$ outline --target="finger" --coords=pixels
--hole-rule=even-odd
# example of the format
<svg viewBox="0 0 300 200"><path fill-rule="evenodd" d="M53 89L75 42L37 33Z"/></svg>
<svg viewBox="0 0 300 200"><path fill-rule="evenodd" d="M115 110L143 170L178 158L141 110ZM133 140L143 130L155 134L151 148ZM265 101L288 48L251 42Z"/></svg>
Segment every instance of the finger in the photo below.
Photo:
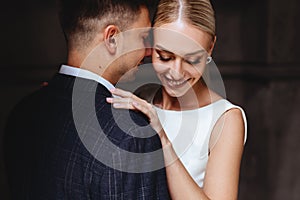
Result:
<svg viewBox="0 0 300 200"><path fill-rule="evenodd" d="M130 98L115 98L109 97L105 99L107 100L106 101L109 103L130 103L131 104L133 100Z"/></svg>
<svg viewBox="0 0 300 200"><path fill-rule="evenodd" d="M128 97L128 98L133 96L133 94L131 92L127 91L117 88L110 90L112 94L122 97Z"/></svg>
<svg viewBox="0 0 300 200"><path fill-rule="evenodd" d="M132 104L124 103L114 103L112 104L114 108L119 109L136 110L136 109Z"/></svg>
<svg viewBox="0 0 300 200"><path fill-rule="evenodd" d="M109 103L113 103L113 98L106 98L106 101Z"/></svg>
<svg viewBox="0 0 300 200"><path fill-rule="evenodd" d="M134 108L138 110L145 114L149 119L151 122L151 116L152 118L151 112L147 107L145 104L134 101L133 100L132 105Z"/></svg>
<svg viewBox="0 0 300 200"><path fill-rule="evenodd" d="M136 102L132 102L132 105L138 110L144 113L148 118L153 129L158 133L162 130L162 126L158 118L156 111L151 104L140 104Z"/></svg>
<svg viewBox="0 0 300 200"><path fill-rule="evenodd" d="M108 97L107 99L106 97L106 101L111 104L124 103L129 103L129 100L128 99L118 98L112 98Z"/></svg>
<svg viewBox="0 0 300 200"><path fill-rule="evenodd" d="M118 88L112 90L113 94L119 96L117 97L122 97L118 99L132 99L129 101L136 101L141 103L142 105L145 101L145 103L149 103L144 100L136 96L130 92L122 90L123 89L116 89Z"/></svg>
<svg viewBox="0 0 300 200"><path fill-rule="evenodd" d="M107 102L112 104L114 108L123 109L127 109L136 110L136 109L132 104L132 103L131 99L119 98L106 98L106 100Z"/></svg>

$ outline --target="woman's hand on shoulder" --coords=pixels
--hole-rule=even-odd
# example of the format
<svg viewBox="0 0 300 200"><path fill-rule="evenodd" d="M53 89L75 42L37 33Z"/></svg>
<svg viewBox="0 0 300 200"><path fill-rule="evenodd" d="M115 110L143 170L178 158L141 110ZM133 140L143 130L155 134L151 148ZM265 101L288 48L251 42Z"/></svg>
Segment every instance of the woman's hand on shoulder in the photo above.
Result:
<svg viewBox="0 0 300 200"><path fill-rule="evenodd" d="M118 88L117 88L110 91L112 94L117 96L119 97L115 97L107 98L106 100L107 102L112 104L114 108L121 109L125 109L136 110L141 112L145 114L149 119L151 125L154 130L159 134L162 130L162 126L159 120L157 113L152 104L149 103L143 99L140 98L128 91L123 90Z"/></svg>

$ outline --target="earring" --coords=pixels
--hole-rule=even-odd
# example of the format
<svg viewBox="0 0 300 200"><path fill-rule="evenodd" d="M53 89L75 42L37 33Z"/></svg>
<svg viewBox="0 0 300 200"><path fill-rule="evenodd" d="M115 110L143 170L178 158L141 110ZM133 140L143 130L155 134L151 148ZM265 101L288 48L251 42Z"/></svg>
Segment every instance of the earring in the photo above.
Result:
<svg viewBox="0 0 300 200"><path fill-rule="evenodd" d="M208 64L212 61L212 57L210 56L208 56L207 59L206 64Z"/></svg>

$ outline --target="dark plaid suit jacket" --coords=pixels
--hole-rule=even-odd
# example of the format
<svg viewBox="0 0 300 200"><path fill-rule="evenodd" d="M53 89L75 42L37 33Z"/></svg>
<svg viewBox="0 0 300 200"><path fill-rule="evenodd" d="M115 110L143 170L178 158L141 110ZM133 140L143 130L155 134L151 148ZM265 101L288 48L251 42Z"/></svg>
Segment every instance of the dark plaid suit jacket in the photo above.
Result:
<svg viewBox="0 0 300 200"><path fill-rule="evenodd" d="M152 152L161 148L161 144L159 138L149 126L146 117L140 113L124 110L113 110L111 105L106 103L106 98L111 96L110 92L103 86L94 81L61 74L56 74L49 84L33 94L23 99L12 112L7 123L4 142L6 166L12 199L111 199L169 199L165 172L164 168L142 173L119 171L122 164L127 170L132 166L139 166L139 171L150 166L154 162L146 157L138 161L131 158L120 157L117 152L111 152L106 139L117 147L123 150L136 153L143 153ZM164 157L160 153L155 162L162 162ZM138 138L133 135L150 135L146 138ZM101 155L106 159L110 158L107 163L101 162ZM103 131L105 137L99 133L99 129ZM120 160L115 166L114 160Z"/></svg>

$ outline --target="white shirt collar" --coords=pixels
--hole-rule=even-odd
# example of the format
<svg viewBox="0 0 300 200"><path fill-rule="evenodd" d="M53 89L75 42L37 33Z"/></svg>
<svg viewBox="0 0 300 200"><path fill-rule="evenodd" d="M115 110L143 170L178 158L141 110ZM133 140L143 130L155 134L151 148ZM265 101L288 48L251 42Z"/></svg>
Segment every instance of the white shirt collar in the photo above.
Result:
<svg viewBox="0 0 300 200"><path fill-rule="evenodd" d="M107 88L108 90L115 89L115 87L108 81L102 77L94 73L84 69L73 67L66 65L62 65L59 71L59 73L63 74L68 75L74 76L87 79L93 80L101 84Z"/></svg>

